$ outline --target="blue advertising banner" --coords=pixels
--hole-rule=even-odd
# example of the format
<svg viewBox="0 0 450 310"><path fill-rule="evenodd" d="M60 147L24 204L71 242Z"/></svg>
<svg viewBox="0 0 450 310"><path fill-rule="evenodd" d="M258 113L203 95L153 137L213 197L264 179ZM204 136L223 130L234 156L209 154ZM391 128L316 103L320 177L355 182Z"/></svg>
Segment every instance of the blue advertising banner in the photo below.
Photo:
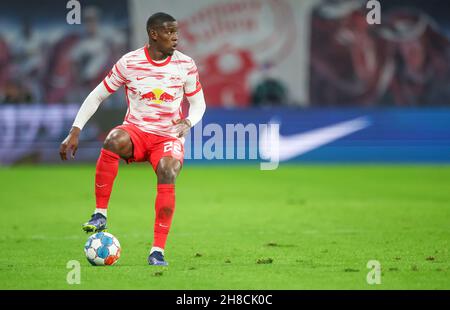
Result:
<svg viewBox="0 0 450 310"><path fill-rule="evenodd" d="M185 157L187 162L211 163L225 163L277 161L282 162L355 163L450 163L450 108L418 109L400 109L396 108L374 109L309 109L271 108L269 109L248 109L242 110L208 109L202 121L194 127L185 142ZM0 105L0 126L2 134L0 138L0 163L6 165L22 163L59 163L58 145L66 135L78 109L78 105L54 106L30 105ZM100 109L82 132L81 139L76 162L95 162L104 139L110 130L121 123L125 111Z"/></svg>
<svg viewBox="0 0 450 310"><path fill-rule="evenodd" d="M257 128L259 153L265 144L261 136L265 130L259 125L271 123L279 124L279 130L277 135L279 146L279 161L328 162L403 162L407 163L422 162L450 162L450 109L390 109L309 109L305 110L291 109L278 109L239 111L208 111L203 122L203 145L213 138L205 134L210 124L220 124L225 134L223 141L240 140L227 134L226 123L230 127L241 122L248 129L246 139L247 146L246 153L248 159L248 152L255 143L250 133L252 123ZM194 128L193 135L200 129ZM196 137L201 136L198 132Z"/></svg>

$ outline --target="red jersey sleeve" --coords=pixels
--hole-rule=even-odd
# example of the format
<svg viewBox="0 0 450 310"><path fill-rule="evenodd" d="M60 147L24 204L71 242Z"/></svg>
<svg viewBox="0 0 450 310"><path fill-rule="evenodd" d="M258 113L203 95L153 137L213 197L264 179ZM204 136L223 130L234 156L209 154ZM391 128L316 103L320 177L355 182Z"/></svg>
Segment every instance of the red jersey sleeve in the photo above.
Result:
<svg viewBox="0 0 450 310"><path fill-rule="evenodd" d="M200 84L198 69L193 59L190 65L187 70L187 78L185 83L184 88L185 95L189 97L194 95L202 89L201 82Z"/></svg>
<svg viewBox="0 0 450 310"><path fill-rule="evenodd" d="M113 67L103 81L103 83L109 92L112 93L114 92L123 85L127 84L127 70L126 61L123 56Z"/></svg>

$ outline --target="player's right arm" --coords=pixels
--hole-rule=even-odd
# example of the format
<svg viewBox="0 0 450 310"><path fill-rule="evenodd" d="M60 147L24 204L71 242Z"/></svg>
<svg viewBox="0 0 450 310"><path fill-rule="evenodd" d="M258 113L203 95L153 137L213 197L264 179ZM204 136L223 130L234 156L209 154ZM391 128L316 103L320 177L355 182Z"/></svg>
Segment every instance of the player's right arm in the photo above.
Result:
<svg viewBox="0 0 450 310"><path fill-rule="evenodd" d="M108 75L87 97L81 106L78 112L71 129L68 135L61 144L59 152L62 160L67 160L67 152L69 152L72 159L75 157L79 142L79 136L81 131L87 122L97 110L101 103L120 87L126 83L126 79L122 72L126 72L125 61L122 57L115 65Z"/></svg>
<svg viewBox="0 0 450 310"><path fill-rule="evenodd" d="M81 106L78 112L74 122L70 131L68 135L60 145L60 156L62 160L67 160L67 151L69 151L72 159L75 157L76 152L78 148L79 138L80 133L84 126L87 122L97 110L99 106L111 93L107 89L103 81L89 94Z"/></svg>

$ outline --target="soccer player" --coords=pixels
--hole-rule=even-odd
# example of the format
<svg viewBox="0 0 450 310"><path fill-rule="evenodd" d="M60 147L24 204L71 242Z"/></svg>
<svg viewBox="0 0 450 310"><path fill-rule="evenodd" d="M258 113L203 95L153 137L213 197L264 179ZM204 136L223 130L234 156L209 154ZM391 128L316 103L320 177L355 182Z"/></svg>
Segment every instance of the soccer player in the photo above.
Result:
<svg viewBox="0 0 450 310"><path fill-rule="evenodd" d="M184 152L184 137L189 131L203 116L206 106L197 68L195 63L191 58L176 50L178 39L178 30L177 21L171 16L165 13L156 13L147 20L148 44L123 56L113 67L107 76L86 98L79 110L69 134L60 146L60 155L62 160L67 160L67 152L73 159L78 147L79 135L84 126L103 101L120 87L124 85L128 109L123 124L112 129L105 140L96 166L95 187L96 209L90 220L81 227L87 232L97 232L106 229L107 208L114 181L118 171L119 159L124 159L127 163L150 161L157 176L157 192L155 206L154 241L148 259L150 265L168 265L164 258L164 250L175 207L175 181L182 167ZM181 112L181 103L185 95L189 102L189 116L184 118Z"/></svg>

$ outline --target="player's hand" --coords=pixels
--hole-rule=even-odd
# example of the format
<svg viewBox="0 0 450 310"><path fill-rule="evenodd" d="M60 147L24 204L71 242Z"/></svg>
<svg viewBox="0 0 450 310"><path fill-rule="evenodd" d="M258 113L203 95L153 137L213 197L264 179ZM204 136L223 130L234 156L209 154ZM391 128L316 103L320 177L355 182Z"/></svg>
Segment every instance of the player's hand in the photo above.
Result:
<svg viewBox="0 0 450 310"><path fill-rule="evenodd" d="M188 134L191 127L191 124L189 120L187 119L180 119L171 122L175 125L176 130L178 134L177 135L178 138L181 138L187 135Z"/></svg>
<svg viewBox="0 0 450 310"><path fill-rule="evenodd" d="M76 127L72 127L72 128L68 135L62 143L61 142L60 149L60 156L62 160L67 160L67 151L69 151L71 155L71 158L74 159L76 152L78 148L80 129Z"/></svg>

